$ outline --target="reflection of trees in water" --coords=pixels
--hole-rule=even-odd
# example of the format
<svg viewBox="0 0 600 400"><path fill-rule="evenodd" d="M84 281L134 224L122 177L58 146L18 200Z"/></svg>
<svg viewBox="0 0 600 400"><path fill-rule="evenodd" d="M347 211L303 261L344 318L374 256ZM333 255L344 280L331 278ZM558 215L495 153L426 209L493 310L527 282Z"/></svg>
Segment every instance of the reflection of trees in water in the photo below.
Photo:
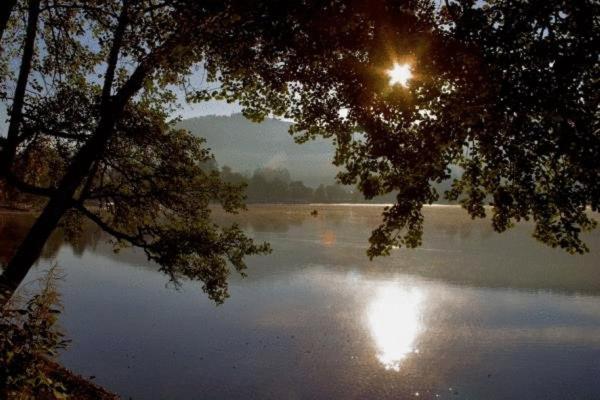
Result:
<svg viewBox="0 0 600 400"><path fill-rule="evenodd" d="M243 228L259 232L286 233L291 227L298 227L306 223L318 222L333 228L340 228L350 220L359 221L365 229L364 245L368 244L368 232L378 226L381 222L381 213L382 207L341 206L332 204L315 206L311 205L284 205L250 206L250 211L235 215L229 215L215 209L215 217L217 222L226 225L237 223ZM465 211L457 207L431 207L424 210L426 223L425 234L431 233L440 234L447 239L454 239L463 240L473 236L483 239L493 236L494 231L489 224L489 220L469 220ZM311 211L318 210L317 216L311 216Z"/></svg>
<svg viewBox="0 0 600 400"><path fill-rule="evenodd" d="M333 226L338 227L347 219L347 213L334 212L332 213L324 214L324 216Z"/></svg>
<svg viewBox="0 0 600 400"><path fill-rule="evenodd" d="M241 226L244 228L250 227L249 228L256 232L270 232L283 233L288 231L291 226L298 226L303 224L303 220L296 219L292 219L281 217L275 216L277 217L257 218L250 218L246 221L246 226Z"/></svg>
<svg viewBox="0 0 600 400"><path fill-rule="evenodd" d="M272 270L292 274L307 265L318 265L332 272L337 271L345 273L352 270L365 276L386 279L401 273L470 286L507 287L518 289L541 289L563 292L600 293L600 275L594 260L595 254L574 257L557 250L545 248L531 239L531 224L519 225L502 236L489 229L489 220L470 220L461 209L454 207L436 207L426 210L426 229L423 247L413 250L404 248L393 251L391 257L380 257L369 263L365 253L369 231L379 223L381 216L381 207L344 207L331 205L323 206L276 206L251 206L250 211L237 215L228 215L215 209L215 221L226 226L235 222L244 229L254 232L257 240L271 240L269 233L277 233L278 239L272 242L274 251L271 255L254 259L249 262L248 281L265 279L272 275ZM48 242L43 254L44 259L54 258L66 242L77 256L90 250L123 264L156 271L156 265L147 262L144 253L127 250L115 255L99 230L92 226L86 226L77 242L67 237L58 229ZM33 221L33 217L23 214L0 215L0 262L6 262ZM593 252L600 250L600 233L589 235L588 240ZM309 214L314 209L319 210L316 217ZM233 281L239 280L234 274Z"/></svg>
<svg viewBox="0 0 600 400"><path fill-rule="evenodd" d="M25 214L0 214L0 262L4 265L10 260L33 223L35 218L33 215Z"/></svg>
<svg viewBox="0 0 600 400"><path fill-rule="evenodd" d="M268 277L274 267L281 272L295 273L299 267L310 264L328 271L346 273L350 270L367 277L381 279L391 279L398 274L412 275L457 284L476 287L501 287L528 290L549 290L564 293L600 293L599 273L592 254L585 256L571 256L558 250L546 248L531 238L532 227L530 223L519 224L504 235L497 234L489 227L489 220L471 220L460 207L436 207L426 208L425 215L427 223L423 246L416 249L399 249L392 251L391 257L381 257L369 262L365 254L369 231L379 223L381 216L381 207L345 207L330 205L324 206L294 206L292 213L285 213L284 207L275 211L268 206L260 209L250 208L251 220L273 219L284 225L294 221L302 226L275 244L273 256L259 258L260 268L256 269L251 265L247 275L250 280ZM600 235L596 233L586 239L594 252L600 249ZM317 217L311 217L309 212L317 208ZM337 236L334 244L331 232Z"/></svg>
<svg viewBox="0 0 600 400"><path fill-rule="evenodd" d="M237 215L228 214L218 211L215 214L215 221L220 224L225 225L229 225L236 223L243 229L258 232L286 233L290 227L297 227L302 225L308 218L312 218L308 212L289 212L290 207L278 206L272 207L260 207L254 208L249 212L244 212Z"/></svg>
<svg viewBox="0 0 600 400"><path fill-rule="evenodd" d="M489 238L494 231L489 225L489 220L471 220L465 221L466 213L460 210L462 219L459 221L454 215L444 216L442 212L426 213L426 218L425 235L432 233L440 234L447 239L454 239L462 241L468 239L474 236L484 239ZM428 216L427 214L433 214Z"/></svg>
<svg viewBox="0 0 600 400"><path fill-rule="evenodd" d="M327 205L323 206L303 205L271 205L267 206L250 206L250 211L241 213L237 215L226 214L220 211L215 210L215 221L220 224L227 225L236 223L244 229L249 229L255 232L285 233L292 227L299 227L305 224L311 224L315 222L319 224L325 224L330 227L340 227L348 221L349 215L352 216L353 212L350 207L345 206ZM367 216L373 212L376 218L372 218L369 222L370 226L374 228L380 221L381 217L380 212L380 208L371 207L367 210ZM314 209L318 210L316 216L312 216L311 213ZM366 246L368 236L364 236L364 243ZM361 217L365 216L360 212Z"/></svg>
<svg viewBox="0 0 600 400"><path fill-rule="evenodd" d="M56 257L59 250L66 244L70 246L76 256L81 257L86 250L95 250L100 240L109 238L98 227L90 223L81 229L81 232L74 236L72 235L65 235L64 231L59 228L51 237L47 243L42 256L47 259Z"/></svg>
<svg viewBox="0 0 600 400"><path fill-rule="evenodd" d="M65 235L65 232L60 228L53 233L47 242L41 256L42 259L54 259L64 244L68 244L72 248L75 255L80 256L88 249L95 249L98 243L103 236L102 231L94 225L90 224L85 224L77 235ZM4 265L8 262L27 233L35 220L35 216L28 214L0 214L0 263Z"/></svg>
<svg viewBox="0 0 600 400"><path fill-rule="evenodd" d="M26 230L29 224L24 224L23 221L24 216L19 215L18 217L11 215L4 215L0 214L0 262L3 266L8 262L16 250L22 239L26 234ZM34 221L31 218L31 223Z"/></svg>

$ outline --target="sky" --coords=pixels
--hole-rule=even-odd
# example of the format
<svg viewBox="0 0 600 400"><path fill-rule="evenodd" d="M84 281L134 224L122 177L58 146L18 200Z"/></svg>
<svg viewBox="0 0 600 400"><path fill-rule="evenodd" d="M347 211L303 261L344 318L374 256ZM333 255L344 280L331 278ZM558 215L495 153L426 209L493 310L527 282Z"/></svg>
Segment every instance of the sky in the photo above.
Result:
<svg viewBox="0 0 600 400"><path fill-rule="evenodd" d="M172 116L175 117L180 117L184 119L209 115L227 116L236 113L240 113L243 109L237 104L230 104L225 101L220 101L212 100L194 104L187 103L182 89L176 87L172 87L178 97L178 101L181 106ZM195 89L205 88L215 84L206 81L206 73L202 65L197 65L190 71L189 82ZM0 136L6 136L7 126L7 103L0 100ZM14 81L12 85L8 85L8 92L14 91ZM90 76L91 81L95 81L100 78L94 76ZM16 69L18 64L14 65L16 76Z"/></svg>
<svg viewBox="0 0 600 400"><path fill-rule="evenodd" d="M242 109L238 104L230 104L225 101L220 101L213 100L195 104L184 103L178 114L185 119L201 116L210 115L230 115L236 113L240 113Z"/></svg>

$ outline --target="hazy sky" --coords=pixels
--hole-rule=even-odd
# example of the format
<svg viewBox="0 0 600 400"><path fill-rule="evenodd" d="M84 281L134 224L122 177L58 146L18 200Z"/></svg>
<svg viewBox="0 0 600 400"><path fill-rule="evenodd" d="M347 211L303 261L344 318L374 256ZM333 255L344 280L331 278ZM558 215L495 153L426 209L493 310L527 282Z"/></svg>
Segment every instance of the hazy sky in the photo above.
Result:
<svg viewBox="0 0 600 400"><path fill-rule="evenodd" d="M216 101L212 100L207 102L203 102L198 104L184 104L177 114L181 115L184 118L189 118L206 115L230 115L233 113L237 113L241 112L241 107L237 104L230 104L224 101Z"/></svg>

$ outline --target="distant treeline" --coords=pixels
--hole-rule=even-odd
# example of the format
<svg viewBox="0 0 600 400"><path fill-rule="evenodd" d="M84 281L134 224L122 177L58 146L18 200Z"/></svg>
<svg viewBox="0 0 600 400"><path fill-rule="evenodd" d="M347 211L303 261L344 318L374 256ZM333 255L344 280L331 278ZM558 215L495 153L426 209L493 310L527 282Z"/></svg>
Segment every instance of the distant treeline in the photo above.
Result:
<svg viewBox="0 0 600 400"><path fill-rule="evenodd" d="M225 166L220 169L222 178L227 182L238 184L242 183L246 184L247 203L361 203L367 202L358 190L351 190L349 187L337 184L325 185L321 184L316 188L308 187L301 181L292 179L288 170L284 168L266 168L256 169L251 175L234 172L230 167ZM376 202L393 202L393 195L378 198Z"/></svg>

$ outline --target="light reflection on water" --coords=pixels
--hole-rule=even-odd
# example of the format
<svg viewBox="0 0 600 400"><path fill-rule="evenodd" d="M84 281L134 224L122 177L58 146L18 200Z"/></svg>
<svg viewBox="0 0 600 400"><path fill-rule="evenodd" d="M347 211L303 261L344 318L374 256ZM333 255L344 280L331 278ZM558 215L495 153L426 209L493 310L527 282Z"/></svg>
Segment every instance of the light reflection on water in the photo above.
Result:
<svg viewBox="0 0 600 400"><path fill-rule="evenodd" d="M250 212L237 217L242 227L260 241L270 241L274 250L270 256L249 258L246 279L231 275L230 298L218 308L206 298L197 282L185 282L179 292L165 286L166 277L139 252L123 251L116 255L97 230L85 230L79 243L64 244L59 233L50 239L37 272L56 262L67 276L60 284L64 306L60 322L72 344L60 357L64 365L127 398L144 399L413 399L416 393L426 399L595 399L600 391L600 271L597 260L600 247L600 230L588 237L592 255L574 256L542 246L530 238L532 225L524 224L500 236L491 231L488 221L471 221L460 209L449 207L427 208L424 247L415 250L395 249L390 257L368 261L365 252L368 235L380 220L381 209L373 207L329 206L252 206ZM0 262L7 260L26 231L25 217L0 218ZM317 207L318 217L309 215Z"/></svg>
<svg viewBox="0 0 600 400"><path fill-rule="evenodd" d="M379 287L373 299L369 304L367 311L368 326L378 351L377 356L380 363L388 370L400 371L402 361L412 353L418 351L415 347L415 342L423 328L421 314L425 295L421 289L401 287L398 283L390 283Z"/></svg>

